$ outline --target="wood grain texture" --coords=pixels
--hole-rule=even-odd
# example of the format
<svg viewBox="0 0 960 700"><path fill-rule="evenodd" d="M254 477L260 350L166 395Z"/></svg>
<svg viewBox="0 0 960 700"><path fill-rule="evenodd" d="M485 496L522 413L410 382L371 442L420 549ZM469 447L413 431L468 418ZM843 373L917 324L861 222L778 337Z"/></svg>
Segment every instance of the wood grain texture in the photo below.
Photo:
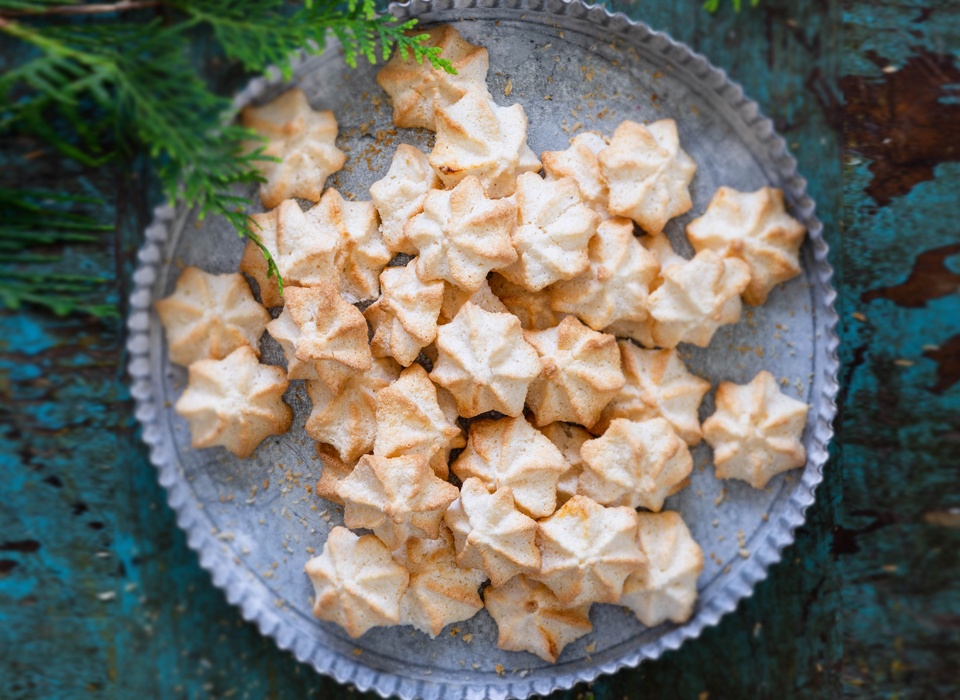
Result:
<svg viewBox="0 0 960 700"><path fill-rule="evenodd" d="M960 2L917 3L884 1L847 3L844 14L841 85L846 97L842 271L840 281L843 323L841 413L838 419L838 444L844 478L844 502L833 545L843 577L844 690L850 697L951 698L960 695L960 680L955 661L960 655L960 530L958 480L960 476L960 389L957 385L960 348L960 246L960 204L956 195L960 155L957 76L960 65Z"/></svg>
<svg viewBox="0 0 960 700"><path fill-rule="evenodd" d="M948 60L960 29L956 2L931 10L918 3L768 1L737 16L727 7L714 17L700 10L698 1L650 0L609 5L687 42L731 74L774 120L800 162L832 246L844 321L842 409L834 455L806 526L755 594L716 627L662 659L555 697L755 698L890 697L950 697L951 658L959 652L956 577L960 571L957 521L958 401L955 318L960 317L952 275L960 273L956 258L944 257L937 290L919 305L898 304L915 268L927 275L919 255L957 242L956 162L940 162L883 206L869 193L874 159L890 150L882 130L852 142L850 128L841 172L841 79L867 94L891 85L876 56L901 67L923 55L915 46ZM124 375L122 326L23 311L0 314L0 478L6 487L0 491L0 696L7 698L225 698L350 697L357 695L301 665L243 621L201 569L167 506L136 431ZM112 281L102 298L124 306L136 248L158 195L141 163L98 178L78 171L68 185L115 199L116 231L108 245L67 250L64 267L111 271ZM40 157L23 170L34 178L62 178L54 158ZM227 93L239 83L236 70L221 66L218 82ZM215 60L198 45L196 64L208 71ZM957 98L942 82L936 105ZM841 67L841 11L845 31Z"/></svg>

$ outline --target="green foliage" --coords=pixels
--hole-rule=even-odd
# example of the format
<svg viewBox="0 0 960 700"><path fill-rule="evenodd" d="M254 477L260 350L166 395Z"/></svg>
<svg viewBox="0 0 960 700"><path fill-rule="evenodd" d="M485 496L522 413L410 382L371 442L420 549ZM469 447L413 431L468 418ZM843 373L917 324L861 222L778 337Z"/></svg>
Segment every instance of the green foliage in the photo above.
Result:
<svg viewBox="0 0 960 700"><path fill-rule="evenodd" d="M36 253L37 247L99 242L103 232L112 230L112 226L100 224L92 217L76 212L78 208L98 204L97 199L33 190L0 188L0 210L4 215L0 237L0 303L15 310L25 303L40 305L59 315L75 312L88 313L101 318L117 317L117 306L97 303L97 292L107 278L93 275L51 273L43 265L56 264L58 255Z"/></svg>
<svg viewBox="0 0 960 700"><path fill-rule="evenodd" d="M396 47L404 57L411 54L419 63L426 59L436 68L456 73L451 63L440 57L440 48L423 45L427 35L407 35L416 24L415 19L399 25L390 16L377 16L373 0L352 0L345 4L326 1L308 2L290 16L283 15L283 0L253 0L240 4L233 0L175 0L175 4L191 17L192 21L210 25L226 55L240 62L250 71L261 71L269 65L279 66L286 77L290 75L290 62L294 50L302 48L309 53L319 53L324 48L328 32L332 32L343 46L346 63L354 68L360 56L376 64L379 57L385 61Z"/></svg>
<svg viewBox="0 0 960 700"><path fill-rule="evenodd" d="M706 0L703 5L704 9L714 14L720 7L722 3L722 0ZM732 0L732 2L735 12L739 12L742 8L742 0ZM750 7L758 7L760 0L750 0Z"/></svg>
<svg viewBox="0 0 960 700"><path fill-rule="evenodd" d="M361 56L372 62L387 58L394 49L449 72L455 72L450 62L439 57L439 48L423 46L426 35L411 35L415 21L400 23L375 13L373 0L316 0L291 11L283 0L170 0L154 3L129 3L125 6L164 5L178 21L125 22L115 18L66 24L34 21L55 14L83 10L85 6L51 0L0 0L0 31L34 48L33 55L0 76L0 135L27 134L51 145L66 157L96 168L137 152L148 152L166 196L197 209L201 217L214 213L227 219L240 235L256 241L266 257L271 275L281 284L274 261L249 226L243 199L230 193L235 185L262 181L256 162L264 159L256 134L232 123L231 100L213 93L190 64L188 49L195 30L207 25L225 54L254 74L276 64L288 78L292 71L291 60L298 50L319 54L330 32L342 42L346 62L354 67ZM33 229L14 231L0 221L0 244ZM10 306L12 297L0 295L0 302ZM29 294L16 299L35 301Z"/></svg>

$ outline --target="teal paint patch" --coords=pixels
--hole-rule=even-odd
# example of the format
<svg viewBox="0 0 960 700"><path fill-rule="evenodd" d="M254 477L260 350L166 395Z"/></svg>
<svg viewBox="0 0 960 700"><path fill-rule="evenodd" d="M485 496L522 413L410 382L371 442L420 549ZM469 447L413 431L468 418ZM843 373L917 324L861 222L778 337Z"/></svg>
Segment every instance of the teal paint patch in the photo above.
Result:
<svg viewBox="0 0 960 700"><path fill-rule="evenodd" d="M960 330L960 295L950 289L950 280L922 261L922 255L957 242L959 207L955 187L960 170L955 162L936 165L929 178L880 207L868 193L874 176L858 142L852 142L845 156L843 279L840 287L846 306L842 351L844 367L842 414L837 424L844 478L844 507L837 532L838 558L844 578L844 691L848 697L952 697L958 689L955 666L947 660L960 654L960 633L953 623L960 600L955 583L958 570L958 530L939 524L950 521L938 515L960 506L956 491L956 465L960 459L960 386L933 393L939 366L930 357L930 348L948 343ZM916 45L941 54L958 45L960 19L958 3L933 4L925 22L915 22L917 8L893 3L855 3L845 15L844 73L881 80L883 75L875 55L887 56L895 69L917 54ZM909 290L903 289L912 272L922 268L926 271ZM899 95L889 91L885 97L894 106ZM894 132L876 138L899 138Z"/></svg>
<svg viewBox="0 0 960 700"><path fill-rule="evenodd" d="M27 356L35 356L57 346L58 340L49 333L49 328L42 318L34 317L26 313L20 313L2 312L0 316L3 332L0 336L0 352L21 354Z"/></svg>
<svg viewBox="0 0 960 700"><path fill-rule="evenodd" d="M734 13L727 2L715 17L689 4L653 0L610 4L687 42L731 74L773 119L796 155L828 234L843 314L843 392L839 434L822 488L795 543L740 609L696 640L654 662L555 697L660 698L837 697L841 672L850 697L950 697L951 659L957 657L956 618L957 530L940 525L933 515L956 507L958 385L938 397L928 390L938 366L922 349L928 343L942 345L956 333L956 295L933 300L923 309L903 309L885 298L863 303L864 291L905 281L919 252L957 240L956 163L936 166L932 178L881 209L863 192L872 179L868 160L849 150L841 184L838 74L883 76L868 50L900 67L913 53L913 41L941 54L960 45L960 23L949 13L958 3L941 3L921 22L927 2L847 2L842 71L839 4L763 2L758 9ZM0 405L3 421L0 431L0 538L37 537L45 556L9 554L19 565L0 578L0 677L11 680L0 694L12 698L63 697L356 697L278 649L229 606L188 549L134 428L123 372L124 354L119 326L26 313L0 315ZM126 172L84 185L94 191L118 196L116 247L71 251L68 264L110 277L101 301L121 304L143 231L159 196L140 161ZM209 70L213 57L206 46L197 46L196 65ZM219 83L227 93L243 79L230 68Z"/></svg>
<svg viewBox="0 0 960 700"><path fill-rule="evenodd" d="M4 377L8 381L27 381L36 379L42 375L42 368L37 365L32 364L28 364L22 361L18 362L0 361L0 377Z"/></svg>

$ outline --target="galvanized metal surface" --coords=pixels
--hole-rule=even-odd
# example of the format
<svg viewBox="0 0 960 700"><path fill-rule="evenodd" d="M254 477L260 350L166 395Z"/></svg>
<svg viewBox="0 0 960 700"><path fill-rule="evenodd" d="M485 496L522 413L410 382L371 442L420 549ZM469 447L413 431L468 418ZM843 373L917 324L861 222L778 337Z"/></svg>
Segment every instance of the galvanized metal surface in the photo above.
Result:
<svg viewBox="0 0 960 700"><path fill-rule="evenodd" d="M309 405L302 386L293 386L287 396L297 413L292 433L264 444L253 458L240 462L221 450L191 451L186 425L169 409L185 382L184 373L166 362L160 327L149 309L151 301L170 292L182 264L194 264L216 272L235 270L242 246L232 233L211 219L199 236L188 213L162 210L147 235L132 301L130 352L138 419L179 521L218 586L283 647L339 680L404 697L504 696L547 692L655 657L714 623L747 595L790 540L820 478L831 433L837 368L832 289L821 229L785 144L742 92L705 61L665 37L596 8L552 3L544 15L527 6L458 7L438 3L424 21L454 22L466 37L489 48L491 59L490 89L500 104L523 103L531 122L529 141L535 152L561 148L579 127L610 133L621 119L652 120L668 116L677 119L683 145L698 162L693 212L671 223L668 232L678 249L689 251L682 238L682 224L702 211L717 185L749 189L770 183L784 188L797 216L809 224L810 238L804 249L804 276L786 285L736 326L722 329L708 350L688 349L690 369L712 380L748 381L761 367L788 379L793 391L814 406L805 439L810 460L805 471L776 479L765 492L714 479L706 446L697 447L693 484L667 504L682 512L708 556L696 615L687 625L646 630L620 608L595 606L594 633L567 648L555 666L533 656L496 650L494 625L485 612L459 626L461 635L432 640L407 628L376 630L355 641L334 626L314 621L309 612L310 585L302 571L308 545L319 551L328 529L341 520L336 506L310 508L318 502L303 489L319 475L311 443L301 429ZM396 142L408 142L428 150L430 134L401 131L389 143L390 109L369 68L349 73L337 56L328 55L303 62L295 79L317 107L335 109L351 161L330 185L366 200L366 187L384 173ZM281 85L257 81L237 99L263 101L280 91ZM281 361L280 350L268 339L262 344L266 361ZM396 8L398 14L423 12L425 5ZM508 79L513 87L509 97L502 95ZM750 556L739 556L740 541ZM708 399L702 415L713 411Z"/></svg>

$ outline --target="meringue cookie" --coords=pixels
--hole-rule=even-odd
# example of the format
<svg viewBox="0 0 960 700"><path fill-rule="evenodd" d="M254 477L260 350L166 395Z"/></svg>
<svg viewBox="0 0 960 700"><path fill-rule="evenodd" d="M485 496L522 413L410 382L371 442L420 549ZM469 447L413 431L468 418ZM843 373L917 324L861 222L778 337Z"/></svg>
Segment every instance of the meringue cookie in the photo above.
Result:
<svg viewBox="0 0 960 700"><path fill-rule="evenodd" d="M637 513L629 507L604 507L581 494L570 499L554 514L538 523L537 542L542 558L541 571L531 576L548 586L563 604L574 607L594 603L614 603L620 599L626 577L646 564L646 558L636 542Z"/></svg>
<svg viewBox="0 0 960 700"><path fill-rule="evenodd" d="M651 292L662 284L662 275L665 270L672 265L687 262L687 259L676 253L672 246L668 236L643 236L640 240L642 246L654 256L660 267L658 279L651 284Z"/></svg>
<svg viewBox="0 0 960 700"><path fill-rule="evenodd" d="M444 290L439 319L439 323L444 324L452 321L464 304L468 301L485 310L494 313L509 313L508 309L492 291L486 278L478 291L472 293L461 289L455 285L448 282L444 282Z"/></svg>
<svg viewBox="0 0 960 700"><path fill-rule="evenodd" d="M305 424L305 431L313 440L333 446L343 461L352 463L372 450L377 430L375 397L378 391L388 386L399 377L401 369L391 358L373 360L372 368L364 373L351 375L337 392L333 391L322 381L307 381L306 386L307 393L312 403L312 410Z"/></svg>
<svg viewBox="0 0 960 700"><path fill-rule="evenodd" d="M662 284L649 297L649 312L652 319L652 340L655 345L666 348L676 347L681 341L703 347L707 347L719 326L739 322L742 308L740 296L749 283L750 275L747 264L738 259L722 258L710 250L705 250L688 261L671 265L662 272Z"/></svg>
<svg viewBox="0 0 960 700"><path fill-rule="evenodd" d="M769 293L776 285L800 274L799 253L806 231L804 226L785 212L783 190L765 187L751 193L742 193L728 187L720 187L714 195L704 215L688 224L686 231L690 241L698 252L709 249L724 257L741 259L749 266L750 282L743 295L748 304L757 305L765 303Z"/></svg>
<svg viewBox="0 0 960 700"><path fill-rule="evenodd" d="M458 489L435 475L421 455L408 455L392 458L366 455L361 457L354 470L337 485L336 493L344 501L344 524L351 528L369 528L391 550L401 547L411 538L435 539L440 536L440 529L446 509L459 495Z"/></svg>
<svg viewBox="0 0 960 700"><path fill-rule="evenodd" d="M455 397L460 415L469 418L493 409L511 417L521 415L528 386L540 374L541 366L536 350L523 339L519 321L512 315L487 312L467 301L453 321L439 328L437 340L438 357L430 376L436 383L448 389Z"/></svg>
<svg viewBox="0 0 960 700"><path fill-rule="evenodd" d="M408 333L396 317L384 311L383 307L374 305L367 308L364 315L374 332L374 336L371 342L371 351L374 358L392 358L403 366L408 366L415 362L418 357L422 347L415 338Z"/></svg>
<svg viewBox="0 0 960 700"><path fill-rule="evenodd" d="M589 617L590 604L574 607L562 605L552 591L544 585L523 575L517 575L501 587L488 587L484 592L484 603L498 626L498 648L510 651L528 651L551 663L555 663L565 646L589 633L593 629Z"/></svg>
<svg viewBox="0 0 960 700"><path fill-rule="evenodd" d="M367 341L368 333L366 321L357 309L342 298L335 287L329 284L321 284L307 288L290 288L286 290L286 304L281 315L268 324L267 330L281 346L287 358L289 379L321 379L336 393L352 375L368 371L372 365L372 358Z"/></svg>
<svg viewBox="0 0 960 700"><path fill-rule="evenodd" d="M598 158L598 153L608 146L606 138L596 132L584 132L570 139L570 147L563 151L543 152L541 156L547 181L569 177L573 178L577 184L583 201L605 218L609 218L610 214L607 209L608 193L607 181L601 170Z"/></svg>
<svg viewBox="0 0 960 700"><path fill-rule="evenodd" d="M416 271L416 258L406 266L385 268L380 276L381 296L363 313L375 331L370 346L374 357L391 356L404 366L412 364L422 348L433 342L436 336L438 319L444 295L444 282L422 282Z"/></svg>
<svg viewBox="0 0 960 700"><path fill-rule="evenodd" d="M537 522L516 510L512 493L509 487L502 487L491 495L479 479L471 478L463 482L459 498L450 505L444 518L455 539L458 563L461 567L482 568L494 586L500 586L518 574L531 574L540 571L541 556L535 542Z"/></svg>
<svg viewBox="0 0 960 700"><path fill-rule="evenodd" d="M446 187L453 187L467 177L477 177L488 197L499 198L513 194L517 178L523 172L538 172L542 166L526 143L528 120L522 105L517 104L507 107L499 107L486 95L477 91L467 91L456 103L436 107L436 141L428 160Z"/></svg>
<svg viewBox="0 0 960 700"><path fill-rule="evenodd" d="M638 422L615 418L602 437L585 442L580 449L584 465L579 484L578 492L603 504L646 508L655 512L660 511L666 498L686 486L693 466L692 458L686 445L676 434L668 422L660 417Z"/></svg>
<svg viewBox="0 0 960 700"><path fill-rule="evenodd" d="M517 261L499 271L506 279L531 291L538 291L557 281L571 279L586 270L589 265L587 247L596 230L601 217L582 203L576 182L570 177L548 182L534 173L523 173L517 180L514 198L517 205L517 224L511 235L513 245L518 255Z"/></svg>
<svg viewBox="0 0 960 700"><path fill-rule="evenodd" d="M689 530L678 513L668 511L660 513L638 513L637 539L648 560L648 564L630 575L625 582L620 604L632 610L645 626L654 627L668 620L679 624L687 621L692 614L697 596L697 582L704 565L702 550L692 537Z"/></svg>
<svg viewBox="0 0 960 700"><path fill-rule="evenodd" d="M721 383L716 394L716 412L703 423L703 436L713 449L717 477L723 479L741 479L757 489L764 488L771 478L782 472L803 466L807 459L802 441L809 405L782 394L775 378L768 371L762 371L747 385L738 385L728 382Z"/></svg>
<svg viewBox="0 0 960 700"><path fill-rule="evenodd" d="M655 259L639 242L633 234L633 224L628 219L615 218L602 221L588 247L590 266L584 273L570 280L558 282L551 287L551 306L555 311L576 315L591 328L599 331L619 322L643 322L648 318L647 307L650 284L655 280L659 267Z"/></svg>
<svg viewBox="0 0 960 700"><path fill-rule="evenodd" d="M560 477L557 487L557 497L558 505L562 505L577 493L579 477L583 469L583 461L580 451L583 443L593 438L591 434L581 427L567 423L555 422L539 429L560 451L564 459L565 468Z"/></svg>
<svg viewBox="0 0 960 700"><path fill-rule="evenodd" d="M492 273L489 279L491 291L500 301L508 312L516 316L520 320L522 328L530 330L542 330L556 326L564 318L564 314L554 311L551 307L551 295L549 287L538 292L532 292L518 285L512 284L497 273Z"/></svg>
<svg viewBox="0 0 960 700"><path fill-rule="evenodd" d="M260 364L256 354L249 346L243 345L221 360L198 360L189 366L188 386L175 405L175 410L189 422L193 448L202 448L221 445L240 458L247 458L266 437L284 433L291 427L292 411L281 399L289 384L282 368Z"/></svg>
<svg viewBox="0 0 960 700"><path fill-rule="evenodd" d="M660 267L657 276L649 282L649 290L651 294L662 286L664 271L670 266L688 262L685 258L677 254L672 247L668 237L664 236L644 236L639 240L643 248L653 255ZM646 347L652 348L656 346L653 330L656 324L655 320L648 316L642 322L635 319L617 321L608 326L605 331L622 338L631 338ZM647 302L649 311L649 299L648 295Z"/></svg>
<svg viewBox="0 0 960 700"><path fill-rule="evenodd" d="M555 328L539 331L524 331L524 339L538 351L543 369L540 376L530 384L526 403L535 416L535 422L538 427L557 421L573 422L591 427L599 418L604 407L624 385L624 377L620 367L620 353L614 336L593 331L572 316L568 316Z"/></svg>
<svg viewBox="0 0 960 700"><path fill-rule="evenodd" d="M257 141L249 144L249 150L263 147L263 155L279 158L280 162L258 159L257 166L267 180L260 185L260 195L263 206L267 208L277 207L283 200L298 197L317 202L320 198L326 179L343 166L347 157L334 145L339 128L332 111L312 111L304 92L293 88L262 107L245 107L240 114L243 127L252 128L266 138L266 144Z"/></svg>
<svg viewBox="0 0 960 700"><path fill-rule="evenodd" d="M667 236L643 236L640 240L642 247L653 255L660 267L658 274L649 284L649 289L651 294L662 286L664 272L669 266L689 262L675 252ZM605 331L622 338L630 338L651 349L657 345L653 332L656 321L648 316L641 322L635 319L618 321L608 326Z"/></svg>
<svg viewBox="0 0 960 700"><path fill-rule="evenodd" d="M632 218L649 234L659 234L670 219L689 211L692 206L689 187L697 168L695 162L680 147L676 124L673 119L664 119L646 126L630 121L624 121L617 127L609 146L598 153L598 161L609 188L608 207L612 214Z"/></svg>
<svg viewBox="0 0 960 700"><path fill-rule="evenodd" d="M454 400L444 389L437 389L421 366L415 364L404 370L395 382L378 393L376 399L377 430L373 454L388 457L416 454L425 458L438 477L446 479L448 473L448 458L451 450L465 446L461 428L456 424L457 414Z"/></svg>
<svg viewBox="0 0 960 700"><path fill-rule="evenodd" d="M339 456L331 446L321 443L316 443L316 458L321 464L321 475L314 487L314 493L318 497L342 506L343 501L336 492L337 485L352 472L355 464L347 464L341 460Z"/></svg>
<svg viewBox="0 0 960 700"><path fill-rule="evenodd" d="M469 292L478 292L490 270L505 267L518 258L510 240L510 234L515 224L516 209L511 200L487 200L478 179L467 176L451 191L432 191L426 196L423 212L410 220L403 231L419 252L417 271L423 281L445 280Z"/></svg>
<svg viewBox="0 0 960 700"><path fill-rule="evenodd" d="M410 144L398 144L388 172L385 177L370 186L370 195L381 219L380 231L385 244L389 250L395 253L416 254L416 249L403 232L403 228L410 219L423 211L423 203L429 191L440 188L443 184L430 166L426 155Z"/></svg>
<svg viewBox="0 0 960 700"><path fill-rule="evenodd" d="M565 466L563 456L550 440L530 425L524 417L495 420L478 420L471 424L466 448L450 467L460 480L477 477L490 491L506 486L511 489L517 509L532 518L544 517L553 513L556 507L556 492L558 480Z"/></svg>
<svg viewBox="0 0 960 700"><path fill-rule="evenodd" d="M439 539L431 540L411 539L401 551L401 558L410 575L409 585L400 602L400 623L411 625L435 638L446 625L472 618L484 605L478 591L481 584L488 578L480 569L462 568L458 566L453 536L446 527L442 525Z"/></svg>
<svg viewBox="0 0 960 700"><path fill-rule="evenodd" d="M488 69L488 49L468 43L451 25L442 25L424 31L428 36L425 45L441 47L443 58L450 61L456 70L453 74L435 68L427 61L417 61L412 57L397 51L377 75L378 84L390 95L393 106L393 120L395 125L404 128L424 128L430 130L436 130L436 111L440 106L452 104L468 91L490 98L485 83Z"/></svg>
<svg viewBox="0 0 960 700"><path fill-rule="evenodd" d="M628 341L618 341L621 357L621 367L627 383L606 406L593 430L598 434L602 434L614 418L621 418L636 421L659 417L665 418L681 438L691 447L699 443L702 437L698 413L703 398L710 388L709 382L694 375L688 371L676 350L645 350Z"/></svg>
<svg viewBox="0 0 960 700"><path fill-rule="evenodd" d="M340 241L336 231L321 227L303 211L295 200L287 200L280 203L278 207L267 212L250 215L249 230L269 251L285 284L293 286L309 286L323 282L339 284L339 272L335 264L335 255ZM238 270L251 276L258 284L261 298L265 306L272 308L284 304L277 280L269 278L268 265L262 251L253 240L247 240Z"/></svg>
<svg viewBox="0 0 960 700"><path fill-rule="evenodd" d="M379 292L379 275L392 257L379 231L379 219L373 203L368 201L353 202L345 200L336 189L330 188L323 195L319 203L307 212L307 217L323 230L330 231L338 240L335 258L335 265L340 275L340 291L344 298L351 303L376 298Z"/></svg>
<svg viewBox="0 0 960 700"><path fill-rule="evenodd" d="M405 568L396 562L381 541L371 534L359 537L345 527L335 527L330 531L321 555L310 559L304 567L314 587L315 597L313 612L315 617L338 624L354 639L372 628L398 624L400 619L400 599L407 587L409 577Z"/></svg>
<svg viewBox="0 0 960 700"><path fill-rule="evenodd" d="M269 313L255 300L245 279L239 274L211 275L190 265L181 272L173 294L156 302L154 306L166 332L170 362L187 366L200 359L222 359L239 347L248 346L259 356L259 340L270 319Z"/></svg>

